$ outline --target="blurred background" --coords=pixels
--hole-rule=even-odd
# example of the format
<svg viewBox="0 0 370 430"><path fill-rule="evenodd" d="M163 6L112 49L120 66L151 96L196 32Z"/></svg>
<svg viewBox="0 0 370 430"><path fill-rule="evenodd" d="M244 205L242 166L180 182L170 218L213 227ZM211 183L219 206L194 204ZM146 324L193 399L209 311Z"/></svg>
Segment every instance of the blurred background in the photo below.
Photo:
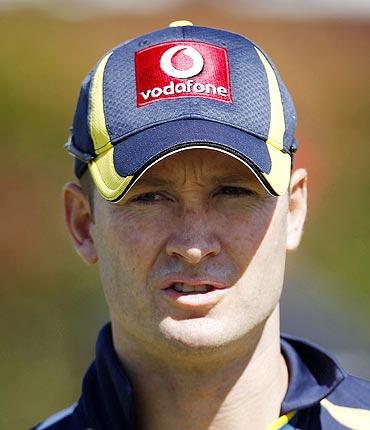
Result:
<svg viewBox="0 0 370 430"><path fill-rule="evenodd" d="M370 315L369 246L370 182L369 178L370 144L370 0L304 0L232 0L224 1L62 0L0 0L1 65L0 70L0 124L2 140L1 189L1 293L0 406L0 429L26 429L55 411L69 405L79 397L81 377L93 357L96 334L108 315L99 284L98 270L83 264L73 250L63 223L61 193L64 182L72 179L72 160L63 149L68 133L81 81L100 56L111 47L128 38L166 26L173 20L187 19L196 24L224 28L244 34L262 46L273 59L294 98L298 113L298 137L300 145L296 165L308 167L310 173L309 216L302 245L298 252L289 256L285 291L282 304L283 330L318 342L335 353L347 370L359 376L370 378Z"/></svg>

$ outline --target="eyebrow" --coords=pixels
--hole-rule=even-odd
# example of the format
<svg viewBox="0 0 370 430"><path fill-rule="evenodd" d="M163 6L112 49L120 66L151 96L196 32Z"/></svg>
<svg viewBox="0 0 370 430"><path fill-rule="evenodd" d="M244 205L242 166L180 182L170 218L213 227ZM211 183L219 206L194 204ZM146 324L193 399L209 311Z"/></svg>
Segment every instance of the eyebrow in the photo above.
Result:
<svg viewBox="0 0 370 430"><path fill-rule="evenodd" d="M152 186L156 187L165 186L175 186L177 182L166 177L156 175L154 176L149 176L141 178L137 183L137 185L152 187ZM241 183L245 183L251 179L248 175L236 174L232 174L230 175L226 175L220 176L214 175L210 177L210 182L214 184Z"/></svg>

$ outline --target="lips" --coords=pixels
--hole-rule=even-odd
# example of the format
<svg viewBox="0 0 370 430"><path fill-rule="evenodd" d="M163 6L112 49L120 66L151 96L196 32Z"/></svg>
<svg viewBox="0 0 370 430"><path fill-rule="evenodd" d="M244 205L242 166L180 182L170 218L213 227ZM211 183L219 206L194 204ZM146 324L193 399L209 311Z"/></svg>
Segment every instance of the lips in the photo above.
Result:
<svg viewBox="0 0 370 430"><path fill-rule="evenodd" d="M203 284L191 285L181 282L175 282L169 287L180 293L193 294L206 293L215 289L216 288L209 284Z"/></svg>
<svg viewBox="0 0 370 430"><path fill-rule="evenodd" d="M183 308L197 308L204 307L209 308L213 306L222 298L229 286L226 284L221 282L208 279L202 279L180 278L174 279L172 278L163 283L161 287L162 297L168 302L175 306Z"/></svg>
<svg viewBox="0 0 370 430"><path fill-rule="evenodd" d="M229 286L225 283L210 279L204 278L172 277L165 280L160 287L162 289L167 289L171 288L179 292L190 293L192 292L201 293L207 292L213 290L224 289Z"/></svg>

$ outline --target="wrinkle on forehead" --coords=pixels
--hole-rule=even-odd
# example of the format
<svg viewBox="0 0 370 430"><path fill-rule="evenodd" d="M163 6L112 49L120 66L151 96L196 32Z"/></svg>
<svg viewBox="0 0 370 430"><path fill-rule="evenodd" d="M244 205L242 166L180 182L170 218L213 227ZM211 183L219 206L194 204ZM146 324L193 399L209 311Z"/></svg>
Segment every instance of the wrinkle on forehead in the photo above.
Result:
<svg viewBox="0 0 370 430"><path fill-rule="evenodd" d="M191 179L193 183L199 186L205 186L205 179L207 179L207 175L204 171L204 161L202 157L199 157L199 159L190 159L187 163L184 159L182 174L182 181L181 179L179 185L182 186L186 185Z"/></svg>

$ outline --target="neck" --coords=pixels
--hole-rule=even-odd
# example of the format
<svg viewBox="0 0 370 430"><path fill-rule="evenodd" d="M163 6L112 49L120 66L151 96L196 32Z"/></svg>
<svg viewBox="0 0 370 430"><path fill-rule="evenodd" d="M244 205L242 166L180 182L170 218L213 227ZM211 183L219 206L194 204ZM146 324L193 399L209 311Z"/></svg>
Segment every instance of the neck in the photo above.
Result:
<svg viewBox="0 0 370 430"><path fill-rule="evenodd" d="M158 360L139 360L135 352L135 359L130 353L127 343L119 342L120 337L115 335L115 327L113 323L113 340L119 357L133 384L139 420L138 425L141 430L157 430L167 428L202 430L237 430L246 428L246 423L253 423L253 430L263 430L272 422L278 418L282 401L286 392L288 383L288 374L286 365L280 350L279 311L278 306L265 323L245 340L243 351L227 360L224 355L222 360L210 360L209 366L183 363L173 360L175 365L159 363Z"/></svg>

